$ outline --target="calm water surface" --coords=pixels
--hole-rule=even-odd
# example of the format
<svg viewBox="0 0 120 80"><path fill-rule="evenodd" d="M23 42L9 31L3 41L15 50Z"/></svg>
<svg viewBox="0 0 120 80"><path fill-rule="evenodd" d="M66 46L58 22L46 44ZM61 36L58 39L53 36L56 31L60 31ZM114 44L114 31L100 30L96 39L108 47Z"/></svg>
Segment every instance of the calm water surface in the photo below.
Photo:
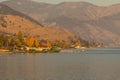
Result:
<svg viewBox="0 0 120 80"><path fill-rule="evenodd" d="M51 54L37 54L33 55L27 54L21 54L5 55L1 55L0 58L0 80L120 80L120 49L99 49L95 50L89 50L85 52L81 53L63 53L59 54L55 53Z"/></svg>

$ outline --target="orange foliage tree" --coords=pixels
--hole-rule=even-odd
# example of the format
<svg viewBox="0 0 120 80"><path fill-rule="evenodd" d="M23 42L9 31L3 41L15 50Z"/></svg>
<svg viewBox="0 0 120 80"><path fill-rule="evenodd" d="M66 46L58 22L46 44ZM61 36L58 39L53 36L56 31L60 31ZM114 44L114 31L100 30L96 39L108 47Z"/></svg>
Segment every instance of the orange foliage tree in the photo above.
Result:
<svg viewBox="0 0 120 80"><path fill-rule="evenodd" d="M30 38L26 38L25 41L26 45L30 47L39 47L40 46L39 41L38 39L31 37Z"/></svg>
<svg viewBox="0 0 120 80"><path fill-rule="evenodd" d="M77 41L75 44L75 46L80 46L81 48L81 44L80 41Z"/></svg>

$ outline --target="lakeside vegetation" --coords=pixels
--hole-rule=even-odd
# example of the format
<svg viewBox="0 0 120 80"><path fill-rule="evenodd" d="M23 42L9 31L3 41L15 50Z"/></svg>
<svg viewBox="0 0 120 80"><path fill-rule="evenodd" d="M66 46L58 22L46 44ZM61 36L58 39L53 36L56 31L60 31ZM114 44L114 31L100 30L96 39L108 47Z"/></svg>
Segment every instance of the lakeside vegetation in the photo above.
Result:
<svg viewBox="0 0 120 80"><path fill-rule="evenodd" d="M3 34L0 35L0 51L9 52L24 53L22 52L27 53L46 53L59 52L63 49L79 48L84 47L88 47L86 48L93 47L101 47L104 45L102 44L93 42L89 42L81 39L79 37L78 40L74 41L73 40L67 41L61 41L55 40L57 41L51 41L42 39L40 40L34 37L28 36L23 36L22 32L20 30L16 35L12 36L7 36Z"/></svg>

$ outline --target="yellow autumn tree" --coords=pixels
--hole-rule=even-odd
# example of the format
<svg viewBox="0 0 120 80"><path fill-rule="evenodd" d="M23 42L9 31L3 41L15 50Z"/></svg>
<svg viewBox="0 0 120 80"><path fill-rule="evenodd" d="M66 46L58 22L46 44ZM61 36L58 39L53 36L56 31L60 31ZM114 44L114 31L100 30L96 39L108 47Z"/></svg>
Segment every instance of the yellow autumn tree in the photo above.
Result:
<svg viewBox="0 0 120 80"><path fill-rule="evenodd" d="M39 40L35 38L31 37L30 38L26 38L25 41L26 45L30 47L39 47Z"/></svg>
<svg viewBox="0 0 120 80"><path fill-rule="evenodd" d="M18 39L22 44L23 40L23 35L21 31L20 30L17 34Z"/></svg>
<svg viewBox="0 0 120 80"><path fill-rule="evenodd" d="M40 47L39 40L37 39L35 39L35 45L36 47Z"/></svg>
<svg viewBox="0 0 120 80"><path fill-rule="evenodd" d="M25 42L27 46L32 47L33 43L34 43L34 39L32 38L26 38Z"/></svg>
<svg viewBox="0 0 120 80"><path fill-rule="evenodd" d="M80 46L81 48L81 44L80 41L77 41L75 44L75 46Z"/></svg>
<svg viewBox="0 0 120 80"><path fill-rule="evenodd" d="M48 48L51 48L51 45L49 41L46 42L48 43L46 43Z"/></svg>

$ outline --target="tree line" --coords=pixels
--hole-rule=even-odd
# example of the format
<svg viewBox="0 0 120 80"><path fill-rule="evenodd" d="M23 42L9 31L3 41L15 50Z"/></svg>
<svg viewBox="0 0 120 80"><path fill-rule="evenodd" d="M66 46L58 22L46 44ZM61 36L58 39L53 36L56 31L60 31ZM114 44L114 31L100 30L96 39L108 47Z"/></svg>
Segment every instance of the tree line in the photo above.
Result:
<svg viewBox="0 0 120 80"><path fill-rule="evenodd" d="M87 47L97 47L99 45L103 46L103 44L95 42L96 41L91 42L83 40L80 38L76 39L78 40L63 41L65 40L59 41L60 40L51 41L42 39L40 40L35 37L31 37L31 36L24 37L22 32L20 31L19 30L16 36L9 36L2 34L0 34L0 48L4 48L11 49L11 51L14 47L15 46L19 48L26 46L31 47L37 47L35 48L42 47L46 47L50 48L54 46L60 47L61 48L65 48L63 49L67 48L71 48L72 46L71 45L77 46L81 46L82 48L82 46Z"/></svg>

